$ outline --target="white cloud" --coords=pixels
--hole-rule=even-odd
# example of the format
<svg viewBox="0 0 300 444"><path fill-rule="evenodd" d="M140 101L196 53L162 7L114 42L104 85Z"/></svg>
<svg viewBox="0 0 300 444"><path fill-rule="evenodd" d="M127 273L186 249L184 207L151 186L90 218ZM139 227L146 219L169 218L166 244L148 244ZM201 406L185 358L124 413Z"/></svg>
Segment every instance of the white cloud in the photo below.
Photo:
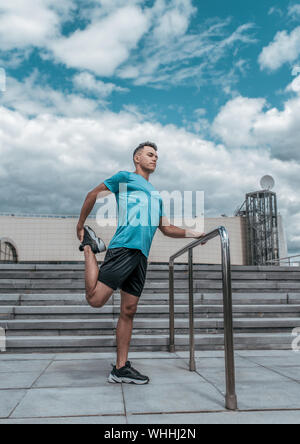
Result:
<svg viewBox="0 0 300 444"><path fill-rule="evenodd" d="M29 46L40 47L47 45L48 41L58 36L60 29L61 21L64 20L73 8L73 2L70 0L65 0L62 2L58 0L10 0L0 5L0 48L4 51L25 48Z"/></svg>
<svg viewBox="0 0 300 444"><path fill-rule="evenodd" d="M182 186L205 187L206 181L211 184L215 181L219 185L228 181L225 174L218 174L232 169L231 181L239 180L240 168L244 161L245 157L253 161L258 160L260 155L258 151L251 151L247 154L240 150L236 152L234 156L224 147L202 139L186 130L178 128L174 125L162 125L141 120L135 113L127 111L118 114L110 112L104 112L94 120L90 118L63 118L47 115L30 119L15 111L10 111L1 106L1 142L5 136L5 143L0 144L10 158L30 152L41 155L45 161L47 157L58 160L57 169L65 169L64 162L59 161L61 154L65 157L70 156L73 160L73 167L88 168L93 164L98 171L93 173L98 176L99 170L106 176L122 165L130 169L132 160L131 155L134 148L140 141L149 138L157 142L160 148L160 162L157 180L161 180L167 187ZM247 187L255 185L257 178L257 171L252 171L247 178ZM97 163L97 157L101 153L101 162ZM31 159L27 156L26 164L30 165ZM201 167L201 178L196 172ZM83 139L85 143L85 151L81 146ZM267 153L261 157L268 158ZM169 151L173 153L169 159ZM190 170L189 175L183 174ZM20 141L19 134L23 135Z"/></svg>
<svg viewBox="0 0 300 444"><path fill-rule="evenodd" d="M84 4L74 0L12 0L0 6L0 50L6 51L7 57L1 56L6 66L18 66L22 59L23 51L38 48L43 59L49 60L54 57L56 61L64 63L68 67L90 70L97 74L108 76L112 74L116 68L129 57L130 52L136 45L148 28L148 19L139 5L143 4L143 0L117 0L113 2L104 0L91 0ZM66 21L76 24L75 20L79 21L84 19L90 22L85 29L78 28L67 37L62 35L62 26ZM18 60L12 51L19 51ZM15 59L14 65L11 60L11 56ZM76 10L80 5L80 10Z"/></svg>
<svg viewBox="0 0 300 444"><path fill-rule="evenodd" d="M300 54L300 27L298 27L289 33L286 31L282 31L277 33L273 41L266 47L262 51L259 57L259 62L261 69L269 69L273 71L278 69L286 63L291 63L295 62L298 58Z"/></svg>
<svg viewBox="0 0 300 444"><path fill-rule="evenodd" d="M119 9L128 6L141 6L144 4L144 0L91 0L85 1L87 0L81 0L82 4L80 10L80 17L85 19L91 22L95 22L106 17L114 12Z"/></svg>
<svg viewBox="0 0 300 444"><path fill-rule="evenodd" d="M120 87L112 83L106 83L100 80L98 80L91 74L87 72L81 72L83 73L76 74L73 79L73 83L76 88L83 91L90 92L105 98L112 94L113 91L120 92L128 92L130 89Z"/></svg>
<svg viewBox="0 0 300 444"><path fill-rule="evenodd" d="M300 136L300 78L298 77L287 87L286 91L294 93L292 97L286 100L282 110L268 107L266 100L262 98L252 99L240 96L230 101L221 109L214 122L212 128L213 132L230 148L235 148L247 147L258 148L262 152L269 151L273 157L284 160L294 160L299 162L300 158L300 153L298 147Z"/></svg>
<svg viewBox="0 0 300 444"><path fill-rule="evenodd" d="M278 14L281 18L284 14L283 11L279 8L275 7L271 7L268 12L268 15Z"/></svg>
<svg viewBox="0 0 300 444"><path fill-rule="evenodd" d="M208 78L213 82L223 82L227 74L221 66L217 72L218 64L234 47L238 47L242 44L253 44L256 40L249 34L254 24L244 24L231 33L227 29L230 19L223 21L217 20L213 23L207 23L205 29L199 33L178 33L168 27L168 38L158 40L156 32L160 32L159 27L151 29L145 40L145 45L137 54L133 54L128 63L117 70L117 75L122 78L134 79L134 85L150 85L159 88L188 83L193 78L199 87L206 83ZM187 9L185 13L183 8L179 15L188 22L191 18L193 10L188 8L190 1L183 4ZM154 12L151 20L155 23L155 17ZM234 68L239 70L239 64Z"/></svg>
<svg viewBox="0 0 300 444"><path fill-rule="evenodd" d="M194 109L194 114L200 117L204 116L205 114L206 116L207 110L203 108L199 108L195 110Z"/></svg>
<svg viewBox="0 0 300 444"><path fill-rule="evenodd" d="M1 97L1 104L10 108L18 111L25 116L35 116L41 114L51 114L65 116L86 116L93 115L99 111L99 107L105 107L107 103L104 99L92 100L85 97L79 94L69 94L55 90L48 86L41 87L41 76L37 69L32 74L21 82L11 77L7 78L6 92Z"/></svg>
<svg viewBox="0 0 300 444"><path fill-rule="evenodd" d="M288 15L294 18L298 18L300 15L300 4L296 4L294 5L290 5L288 9Z"/></svg>
<svg viewBox="0 0 300 444"><path fill-rule="evenodd" d="M161 43L166 44L168 41L185 34L188 30L191 18L196 14L197 10L192 4L192 0L172 0L168 2L164 0L156 0L156 1L153 7L149 12L152 17L153 29L151 33L154 40L161 44Z"/></svg>
<svg viewBox="0 0 300 444"><path fill-rule="evenodd" d="M131 50L135 48L141 38L147 30L149 25L147 18L141 9L135 6L126 6L122 8L114 11L109 15L102 19L92 23L85 29L76 31L68 37L62 37L51 43L49 47L53 52L55 58L69 67L89 70L101 76L112 76L118 66L128 59Z"/></svg>
<svg viewBox="0 0 300 444"><path fill-rule="evenodd" d="M227 102L225 106L221 109L213 124L212 129L221 139L229 147L237 148L247 146L257 146L258 142L253 130L256 123L259 118L266 103L264 99L251 99L240 96L228 102Z"/></svg>
<svg viewBox="0 0 300 444"><path fill-rule="evenodd" d="M293 81L286 89L287 93L288 92L300 93L300 76L297 76Z"/></svg>

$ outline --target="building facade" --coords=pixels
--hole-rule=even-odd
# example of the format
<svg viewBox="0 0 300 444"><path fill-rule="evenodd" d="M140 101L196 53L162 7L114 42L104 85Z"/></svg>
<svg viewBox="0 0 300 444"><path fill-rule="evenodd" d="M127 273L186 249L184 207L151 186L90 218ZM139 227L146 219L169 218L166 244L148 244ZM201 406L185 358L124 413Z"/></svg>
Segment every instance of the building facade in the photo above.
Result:
<svg viewBox="0 0 300 444"><path fill-rule="evenodd" d="M12 262L79 262L84 260L83 254L78 250L79 244L76 234L76 226L79 218L71 217L29 217L13 216L0 216L0 228L1 262L5 262L5 258ZM204 220L204 231L208 232L220 226L225 226L229 233L231 246L231 259L233 265L247 265L246 238L247 234L245 217L221 217L219 218L208 218ZM149 263L168 262L171 255L190 243L193 239L175 239L164 236L158 229L154 238L149 258ZM221 264L221 256L220 239L216 238L204 246L200 246L194 250L194 262L201 264ZM93 218L89 218L86 223L97 232L108 245L116 230L117 223L115 219L97 221ZM282 220L279 216L280 250L281 257L287 256L287 250ZM189 226L194 222L197 230L202 225L202 221L195 219L190 219ZM188 255L186 254L176 260L181 263L188 263ZM104 260L105 252L97 256L99 261ZM186 226L177 223L176 218L173 223L184 228Z"/></svg>

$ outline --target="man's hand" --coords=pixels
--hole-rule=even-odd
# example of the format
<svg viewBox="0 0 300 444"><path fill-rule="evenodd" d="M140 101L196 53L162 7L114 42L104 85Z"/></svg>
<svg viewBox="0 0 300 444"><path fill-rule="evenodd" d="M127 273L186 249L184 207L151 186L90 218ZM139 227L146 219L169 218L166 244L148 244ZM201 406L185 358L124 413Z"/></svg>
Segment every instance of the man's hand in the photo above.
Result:
<svg viewBox="0 0 300 444"><path fill-rule="evenodd" d="M184 231L186 232L185 237L187 238L191 238L198 239L202 238L206 236L206 233L201 233L197 231L188 229ZM204 245L208 242L206 242L201 245Z"/></svg>
<svg viewBox="0 0 300 444"><path fill-rule="evenodd" d="M171 224L166 216L162 216L160 222L159 228L164 235L173 238L181 238L179 239L186 238L199 239L202 237L206 236L206 234L201 232L190 229L186 229L175 226ZM205 246L206 242L202 244Z"/></svg>
<svg viewBox="0 0 300 444"><path fill-rule="evenodd" d="M196 237L196 239L200 239L205 237L206 235L206 233L204 233L200 234L200 235ZM204 245L208 242L205 242L201 245Z"/></svg>
<svg viewBox="0 0 300 444"><path fill-rule="evenodd" d="M84 238L84 227L80 224L78 224L77 227L77 236L80 242L82 243Z"/></svg>

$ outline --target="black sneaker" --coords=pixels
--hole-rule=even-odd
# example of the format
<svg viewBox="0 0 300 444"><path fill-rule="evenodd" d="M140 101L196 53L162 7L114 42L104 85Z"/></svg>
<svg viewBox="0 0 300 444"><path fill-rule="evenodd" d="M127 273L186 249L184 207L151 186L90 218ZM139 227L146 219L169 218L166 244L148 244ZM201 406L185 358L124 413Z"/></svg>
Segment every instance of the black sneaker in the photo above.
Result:
<svg viewBox="0 0 300 444"><path fill-rule="evenodd" d="M130 361L127 361L125 366L119 369L119 371L113 364L113 369L110 375L109 374L108 382L113 383L125 383L142 385L143 384L148 384L150 380L149 377L145 376L141 374L136 370L132 367Z"/></svg>
<svg viewBox="0 0 300 444"><path fill-rule="evenodd" d="M82 243L79 248L80 251L84 251L84 247L88 245L92 247L91 248L94 254L97 254L106 251L106 246L103 240L97 237L96 233L88 226L84 226L84 238Z"/></svg>

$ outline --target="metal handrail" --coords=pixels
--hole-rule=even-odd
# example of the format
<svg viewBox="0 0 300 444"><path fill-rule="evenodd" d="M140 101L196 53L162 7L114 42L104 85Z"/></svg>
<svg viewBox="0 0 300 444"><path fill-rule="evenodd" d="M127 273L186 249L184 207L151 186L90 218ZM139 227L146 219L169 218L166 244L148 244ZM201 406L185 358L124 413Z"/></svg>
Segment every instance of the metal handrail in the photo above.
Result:
<svg viewBox="0 0 300 444"><path fill-rule="evenodd" d="M290 267L291 263L291 259L297 258L300 257L300 255L294 255L296 256L291 256L283 258L275 259L276 260L267 261L267 264L273 264L280 263L284 261L288 261ZM292 263L300 263L295 261L295 262Z"/></svg>
<svg viewBox="0 0 300 444"><path fill-rule="evenodd" d="M190 341L190 371L196 371L195 358L194 323L194 303L193 268L193 249L199 245L203 244L220 235L222 252L223 297L224 303L224 325L225 347L226 375L226 408L230 410L237 410L237 399L235 385L235 366L234 351L233 328L232 293L231 276L230 243L228 233L225 227L219 227L202 238L191 243L183 248L175 254L170 257L169 266L170 317L170 353L175 353L175 310L174 287L174 263L175 259L187 252L189 256L189 319Z"/></svg>

